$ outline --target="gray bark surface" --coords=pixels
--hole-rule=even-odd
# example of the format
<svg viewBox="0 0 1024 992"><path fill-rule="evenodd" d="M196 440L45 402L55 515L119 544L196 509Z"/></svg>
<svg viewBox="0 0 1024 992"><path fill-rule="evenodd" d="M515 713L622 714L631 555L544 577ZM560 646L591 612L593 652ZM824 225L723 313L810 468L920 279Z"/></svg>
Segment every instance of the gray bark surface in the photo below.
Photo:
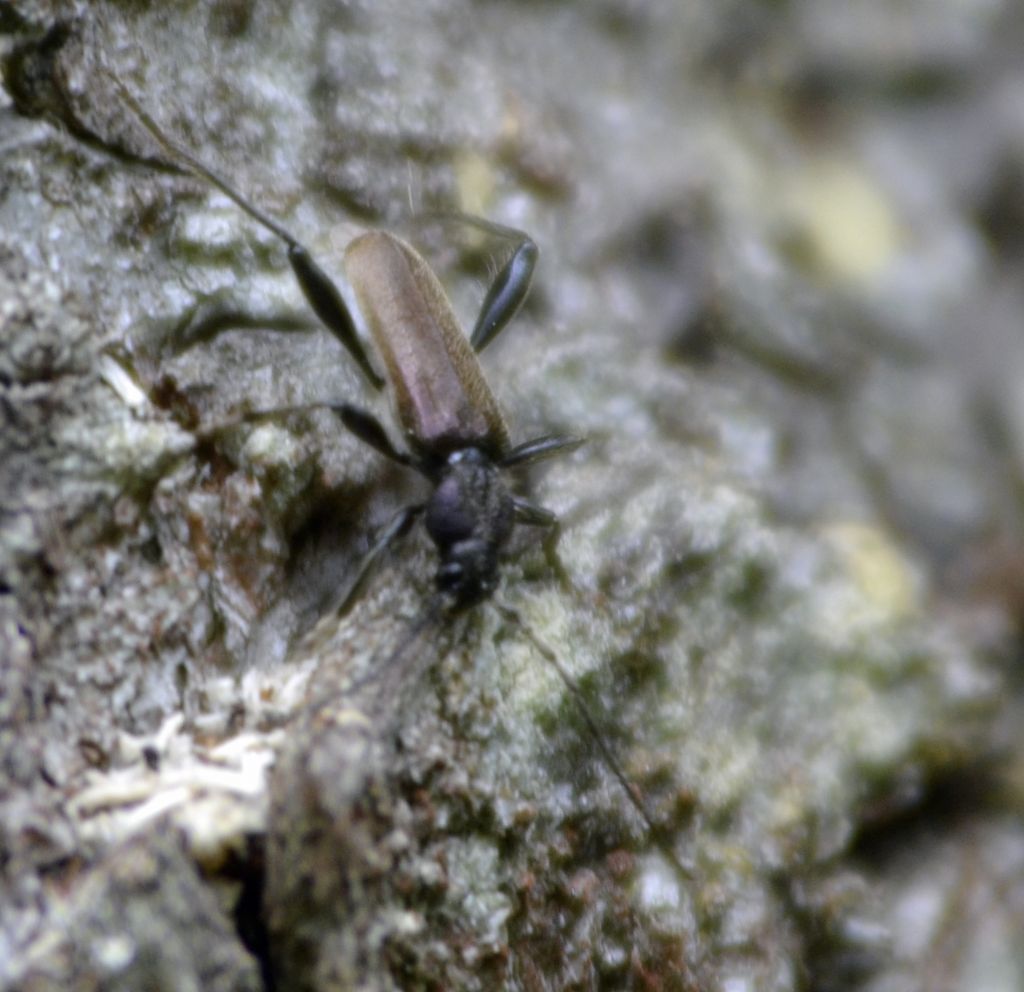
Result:
<svg viewBox="0 0 1024 992"><path fill-rule="evenodd" d="M0 988L39 990L444 989L1009 990L1024 987L1020 641L1024 456L1022 247L1024 18L1010 1L840 4L377 2L273 4L260 0L196 0L190 3L0 3ZM542 255L528 304L481 361L517 442L552 431L584 434L588 444L518 483L562 519L558 575L532 528L518 528L494 598L456 617L436 608L434 551L419 527L386 557L347 617L331 612L369 546L400 506L424 498L423 482L348 435L322 403L370 406L398 437L386 405L304 305L280 241L207 185L177 169L127 111L113 74L163 127L298 236L330 272L359 231L383 227L417 243L469 328L499 258L448 213L471 212L530 232Z"/></svg>

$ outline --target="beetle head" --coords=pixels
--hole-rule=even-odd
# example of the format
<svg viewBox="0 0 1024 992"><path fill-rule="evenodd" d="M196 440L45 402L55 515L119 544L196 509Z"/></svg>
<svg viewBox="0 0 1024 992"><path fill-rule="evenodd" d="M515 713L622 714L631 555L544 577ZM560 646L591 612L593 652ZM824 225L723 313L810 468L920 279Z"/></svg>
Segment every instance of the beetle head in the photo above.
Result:
<svg viewBox="0 0 1024 992"><path fill-rule="evenodd" d="M438 550L441 559L436 579L439 590L452 595L458 605L470 605L492 594L497 581L498 553L511 532L514 514L512 499L496 467L485 454L472 447L454 452L446 461L426 509L425 525Z"/></svg>

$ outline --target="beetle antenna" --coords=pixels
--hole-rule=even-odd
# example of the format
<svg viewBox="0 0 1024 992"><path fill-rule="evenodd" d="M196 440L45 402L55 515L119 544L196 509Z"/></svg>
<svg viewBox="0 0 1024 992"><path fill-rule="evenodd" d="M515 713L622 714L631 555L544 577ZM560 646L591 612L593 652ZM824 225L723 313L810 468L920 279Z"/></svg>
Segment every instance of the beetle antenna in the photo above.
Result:
<svg viewBox="0 0 1024 992"><path fill-rule="evenodd" d="M168 136L141 105L123 82L108 69L103 68L102 72L111 80L121 99L136 119L171 159L181 162L193 173L211 184L239 206L244 211L279 237L290 247L300 247L298 240L278 222L245 197L225 178L198 159L186 148Z"/></svg>
<svg viewBox="0 0 1024 992"><path fill-rule="evenodd" d="M403 686L407 688L417 685L425 670L434 660L430 652L411 653L413 647L427 630L439 623L443 613L444 597L436 592L408 627L399 643L381 664L371 664L368 670L345 689L346 695L354 693L374 683L378 697L386 699L402 691ZM401 712L401 707L395 707L396 714Z"/></svg>
<svg viewBox="0 0 1024 992"><path fill-rule="evenodd" d="M500 604L499 609L506 617L520 628L539 653L553 666L566 687L609 769L642 819L655 843L664 856L669 860L683 878L693 878L693 870L685 867L664 838L664 831L655 821L644 801L638 786L630 780L610 748L587 704L582 691L554 651L537 636L518 611Z"/></svg>

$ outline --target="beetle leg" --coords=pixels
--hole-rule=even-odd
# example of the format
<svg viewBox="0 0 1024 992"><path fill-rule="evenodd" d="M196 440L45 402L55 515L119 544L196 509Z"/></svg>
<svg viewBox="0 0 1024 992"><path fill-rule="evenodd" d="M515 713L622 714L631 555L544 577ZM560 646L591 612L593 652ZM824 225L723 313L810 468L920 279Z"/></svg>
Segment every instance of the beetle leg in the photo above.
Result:
<svg viewBox="0 0 1024 992"><path fill-rule="evenodd" d="M570 588L572 584L567 572L557 553L557 546L561 532L561 524L555 513L520 496L513 495L513 508L516 521L521 524L548 528L542 546L549 566L558 578L563 587ZM574 450L584 443L586 439L571 435L546 435L523 443L511 450L499 463L502 468L525 464L555 455L561 452Z"/></svg>
<svg viewBox="0 0 1024 992"><path fill-rule="evenodd" d="M546 435L523 443L510 450L498 463L503 469L518 465L527 464L547 458L563 452L568 452L574 450L585 443L585 439L574 435Z"/></svg>
<svg viewBox="0 0 1024 992"><path fill-rule="evenodd" d="M558 518L554 512L538 505L520 496L512 496L516 522L530 526L540 526L554 528L558 526Z"/></svg>
<svg viewBox="0 0 1024 992"><path fill-rule="evenodd" d="M359 564L353 582L333 612L339 617L344 616L352 607L365 587L371 571L378 560L393 543L407 534L415 521L425 507L421 504L406 507L397 512Z"/></svg>
<svg viewBox="0 0 1024 992"><path fill-rule="evenodd" d="M371 385L377 389L383 388L384 381L373 368L360 340L351 314L336 284L315 261L307 249L297 241L292 239L288 241L288 258L297 281L307 301L324 325L340 342L347 350Z"/></svg>
<svg viewBox="0 0 1024 992"><path fill-rule="evenodd" d="M470 336L470 341L475 351L481 352L513 318L520 308L528 293L539 252L537 245L528 235L521 231L478 218L459 215L459 219L488 233L515 242L515 247L511 255L493 279L482 304L476 323Z"/></svg>
<svg viewBox="0 0 1024 992"><path fill-rule="evenodd" d="M557 546L561 533L561 525L556 513L519 496L513 496L513 507L516 521L521 524L548 528L541 545L549 567L556 576L563 587L571 588L572 582L557 552Z"/></svg>
<svg viewBox="0 0 1024 992"><path fill-rule="evenodd" d="M347 429L360 440L372 447L386 457L401 464L415 468L418 464L409 455L398 450L393 444L385 429L373 415L366 411L348 404L343 404L330 407L339 417Z"/></svg>
<svg viewBox="0 0 1024 992"><path fill-rule="evenodd" d="M215 187L234 202L246 213L287 244L289 262L298 283L310 306L325 326L347 350L367 379L376 389L382 388L384 382L373 368L359 338L352 316L336 285L315 261L306 247L286 228L253 203L220 174L203 163L187 149L167 136L118 78L107 72L125 103L139 122L171 158L183 163L189 170Z"/></svg>

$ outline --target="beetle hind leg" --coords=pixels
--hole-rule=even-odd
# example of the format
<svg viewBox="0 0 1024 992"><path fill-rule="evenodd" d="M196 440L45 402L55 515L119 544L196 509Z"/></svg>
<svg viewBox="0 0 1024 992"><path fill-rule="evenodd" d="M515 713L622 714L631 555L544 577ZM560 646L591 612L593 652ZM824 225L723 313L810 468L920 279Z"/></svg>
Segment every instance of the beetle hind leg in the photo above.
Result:
<svg viewBox="0 0 1024 992"><path fill-rule="evenodd" d="M444 218L457 221L513 246L507 259L490 282L470 337L470 342L474 350L479 353L505 328L518 312L528 294L539 253L536 243L523 231L475 216L456 212L439 215Z"/></svg>
<svg viewBox="0 0 1024 992"><path fill-rule="evenodd" d="M349 404L331 405L332 410L337 414L346 428L357 438L391 460L408 467L419 468L417 462L408 454L400 451L395 447L387 433L376 417L364 410Z"/></svg>
<svg viewBox="0 0 1024 992"><path fill-rule="evenodd" d="M315 260L309 250L285 227L247 197L230 181L200 160L196 155L169 136L144 109L120 79L108 70L103 70L116 87L122 101L138 122L173 161L219 190L256 221L284 242L288 250L288 259L297 283L310 306L322 323L346 349L369 383L376 389L383 388L384 382L374 369L359 337L355 323L338 287Z"/></svg>

